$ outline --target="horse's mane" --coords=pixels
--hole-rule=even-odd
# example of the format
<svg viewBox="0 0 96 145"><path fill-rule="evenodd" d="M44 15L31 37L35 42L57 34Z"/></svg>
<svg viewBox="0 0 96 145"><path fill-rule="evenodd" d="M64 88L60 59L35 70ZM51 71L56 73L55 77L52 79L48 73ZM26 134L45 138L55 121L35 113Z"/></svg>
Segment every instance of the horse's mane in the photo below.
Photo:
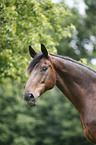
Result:
<svg viewBox="0 0 96 145"><path fill-rule="evenodd" d="M43 56L44 57L42 53L38 53L32 60L29 65L27 69L27 72L30 73L34 67L40 60Z"/></svg>
<svg viewBox="0 0 96 145"><path fill-rule="evenodd" d="M83 63L76 61L71 58L59 55L52 54L50 53L51 56L54 56L62 59L67 60L79 65L84 67L93 72L96 73L96 70L95 70L88 66L83 64Z"/></svg>
<svg viewBox="0 0 96 145"><path fill-rule="evenodd" d="M59 55L51 54L50 52L51 57L52 56L66 60L67 60L74 63L84 67L93 72L96 73L96 70L95 70L88 66L83 64L83 63L76 61L71 58ZM34 67L40 60L43 56L44 57L45 56L41 53L38 53L32 60L29 65L27 69L27 72L30 73Z"/></svg>

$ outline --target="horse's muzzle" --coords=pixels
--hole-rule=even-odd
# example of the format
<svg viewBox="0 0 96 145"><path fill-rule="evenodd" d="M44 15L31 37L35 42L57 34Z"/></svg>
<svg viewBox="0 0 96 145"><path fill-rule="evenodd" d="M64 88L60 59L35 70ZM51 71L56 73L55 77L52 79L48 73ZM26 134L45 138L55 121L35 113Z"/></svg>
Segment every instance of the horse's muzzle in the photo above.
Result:
<svg viewBox="0 0 96 145"><path fill-rule="evenodd" d="M37 103L36 102L35 98L33 94L27 91L26 91L23 96L24 99L28 105L33 106Z"/></svg>

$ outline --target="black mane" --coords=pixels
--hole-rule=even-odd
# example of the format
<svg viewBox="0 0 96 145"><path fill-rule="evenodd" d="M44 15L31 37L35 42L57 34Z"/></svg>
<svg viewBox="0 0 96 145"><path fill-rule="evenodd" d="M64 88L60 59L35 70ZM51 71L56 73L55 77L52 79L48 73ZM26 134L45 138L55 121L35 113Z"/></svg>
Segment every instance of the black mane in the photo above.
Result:
<svg viewBox="0 0 96 145"><path fill-rule="evenodd" d="M34 67L40 60L40 59L44 57L45 56L41 53L38 53L33 59L30 63L27 69L27 72L30 73ZM90 70L91 71L95 72L96 74L96 70L93 69L88 66L87 66L83 64L68 57L60 56L62 55L57 55L49 53L52 57L53 56L63 59L70 61L74 63L82 66Z"/></svg>
<svg viewBox="0 0 96 145"><path fill-rule="evenodd" d="M96 73L96 70L95 70L92 68L88 66L83 64L83 63L76 61L74 59L67 57L62 56L60 55L50 54L50 55L63 59L67 60L79 65L84 67L95 73Z"/></svg>
<svg viewBox="0 0 96 145"><path fill-rule="evenodd" d="M33 59L30 63L27 69L28 73L30 73L34 67L40 60L43 56L44 57L45 56L41 53L38 53Z"/></svg>

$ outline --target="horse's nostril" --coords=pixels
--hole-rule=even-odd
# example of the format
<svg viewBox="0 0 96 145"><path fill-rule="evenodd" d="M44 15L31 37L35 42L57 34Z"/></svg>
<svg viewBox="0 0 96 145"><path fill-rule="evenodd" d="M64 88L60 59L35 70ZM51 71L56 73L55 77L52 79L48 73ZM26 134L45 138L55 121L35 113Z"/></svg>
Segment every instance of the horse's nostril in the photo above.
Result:
<svg viewBox="0 0 96 145"><path fill-rule="evenodd" d="M34 99L34 95L30 93L29 95L30 99Z"/></svg>
<svg viewBox="0 0 96 145"><path fill-rule="evenodd" d="M34 95L32 94L33 93L25 92L24 97L23 95L24 100L28 102L29 101L33 101L34 99Z"/></svg>
<svg viewBox="0 0 96 145"><path fill-rule="evenodd" d="M24 100L29 101L30 100L28 96L23 96Z"/></svg>

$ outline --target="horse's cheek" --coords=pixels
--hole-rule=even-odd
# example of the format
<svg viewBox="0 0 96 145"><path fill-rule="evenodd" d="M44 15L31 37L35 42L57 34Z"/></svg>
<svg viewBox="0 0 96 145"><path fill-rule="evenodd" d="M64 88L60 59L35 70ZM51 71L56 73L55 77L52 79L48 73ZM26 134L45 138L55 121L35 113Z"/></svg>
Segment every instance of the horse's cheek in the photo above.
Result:
<svg viewBox="0 0 96 145"><path fill-rule="evenodd" d="M54 72L53 72L49 73L49 75L47 77L45 84L48 89L52 89L55 85L56 84L56 80Z"/></svg>

